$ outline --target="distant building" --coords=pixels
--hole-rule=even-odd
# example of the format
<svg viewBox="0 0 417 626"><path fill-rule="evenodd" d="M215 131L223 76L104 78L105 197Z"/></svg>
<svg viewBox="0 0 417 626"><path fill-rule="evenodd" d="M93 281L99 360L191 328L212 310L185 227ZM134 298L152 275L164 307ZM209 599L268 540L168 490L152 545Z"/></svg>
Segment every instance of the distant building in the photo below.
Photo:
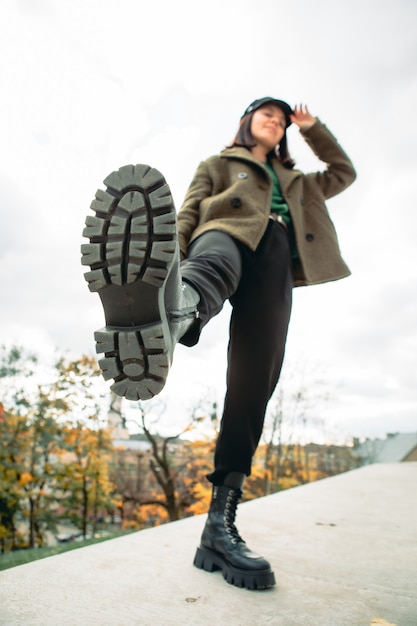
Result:
<svg viewBox="0 0 417 626"><path fill-rule="evenodd" d="M122 399L114 394L112 392L110 406L107 418L108 423L108 427L112 430L112 436L113 440L121 441L125 441L129 439L129 433L126 427L125 421L122 416L122 412L121 407Z"/></svg>
<svg viewBox="0 0 417 626"><path fill-rule="evenodd" d="M417 461L417 432L415 433L388 433L386 439L366 439L364 442L354 441L354 452L361 460L362 465L377 463L408 462Z"/></svg>

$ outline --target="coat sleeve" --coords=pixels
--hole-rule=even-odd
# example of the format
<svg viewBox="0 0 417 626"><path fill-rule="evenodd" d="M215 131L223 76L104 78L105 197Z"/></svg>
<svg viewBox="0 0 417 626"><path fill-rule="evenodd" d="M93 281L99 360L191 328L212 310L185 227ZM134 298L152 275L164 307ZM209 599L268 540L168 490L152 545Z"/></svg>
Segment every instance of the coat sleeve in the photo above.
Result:
<svg viewBox="0 0 417 626"><path fill-rule="evenodd" d="M182 259L186 257L188 245L193 233L199 224L200 216L200 203L205 198L212 195L213 183L209 171L208 163L205 161L200 164L195 173L178 214L178 225L179 245Z"/></svg>
<svg viewBox="0 0 417 626"><path fill-rule="evenodd" d="M339 144L337 140L324 124L318 120L310 129L300 132L307 143L319 159L325 163L328 167L322 172L318 172L307 174L307 178L314 179L315 183L320 187L325 199L329 198L341 192L354 182L356 175L355 170L351 161Z"/></svg>

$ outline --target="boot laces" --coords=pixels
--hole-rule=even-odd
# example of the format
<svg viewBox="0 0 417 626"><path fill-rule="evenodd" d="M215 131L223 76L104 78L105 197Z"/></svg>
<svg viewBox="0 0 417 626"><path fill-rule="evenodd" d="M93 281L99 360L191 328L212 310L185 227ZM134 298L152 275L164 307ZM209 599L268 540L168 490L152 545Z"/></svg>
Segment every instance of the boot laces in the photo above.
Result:
<svg viewBox="0 0 417 626"><path fill-rule="evenodd" d="M224 523L224 527L229 539L232 544L236 544L240 542L245 543L241 537L235 525L236 510L238 501L238 496L231 491L227 495L223 519Z"/></svg>

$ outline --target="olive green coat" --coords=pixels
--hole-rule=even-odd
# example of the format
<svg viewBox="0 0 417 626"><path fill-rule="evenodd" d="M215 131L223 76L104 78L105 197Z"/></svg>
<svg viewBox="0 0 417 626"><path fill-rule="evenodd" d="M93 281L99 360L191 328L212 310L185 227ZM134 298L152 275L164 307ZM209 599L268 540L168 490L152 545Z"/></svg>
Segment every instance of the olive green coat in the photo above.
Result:
<svg viewBox="0 0 417 626"><path fill-rule="evenodd" d="M245 244L252 250L256 249L268 225L272 194L272 182L265 167L246 148L234 147L225 149L218 155L211 157L199 165L178 215L179 241L182 257L186 256L188 245L197 237L206 231L214 229L224 231ZM302 132L303 137L321 161L328 165L324 171L305 174L298 170L285 168L277 159L273 159L273 166L278 177L283 195L289 207L294 229L299 258L293 265L294 286L309 285L340 279L351 274L341 256L336 233L324 201L339 193L351 184L356 176L352 163L328 129L319 120L310 128Z"/></svg>

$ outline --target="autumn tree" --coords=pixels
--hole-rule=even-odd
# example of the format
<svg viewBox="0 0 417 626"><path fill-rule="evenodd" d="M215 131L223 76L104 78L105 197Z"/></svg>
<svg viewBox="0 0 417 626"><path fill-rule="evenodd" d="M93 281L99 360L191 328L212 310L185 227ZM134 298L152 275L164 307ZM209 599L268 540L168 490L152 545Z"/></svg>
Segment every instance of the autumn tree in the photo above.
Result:
<svg viewBox="0 0 417 626"><path fill-rule="evenodd" d="M104 415L107 405L108 395L103 393L98 385L100 371L95 359L83 355L80 359L70 360L61 357L56 365L57 379L61 395L65 401L72 420L66 423L62 437L63 441L58 486L62 494L60 503L61 519L67 519L80 529L85 538L88 532L88 523L91 522L91 534L96 534L98 519L112 507L112 492L114 487L109 478L109 465L112 448L111 434L107 427Z"/></svg>
<svg viewBox="0 0 417 626"><path fill-rule="evenodd" d="M2 439L7 445L2 446L0 457L0 536L5 548L7 539L12 548L18 547L17 542L16 520L18 516L27 521L27 547L42 546L46 529L54 530L59 517L57 512L65 495L65 477L69 490L73 490L73 481L68 477L69 468L64 467L65 456L71 452L68 433L81 428L82 421L92 421L96 430L98 414L97 395L93 389L93 379L99 374L95 360L85 357L75 361L59 360L52 368L38 367L38 359L16 345L8 349L3 346L0 355L0 392L4 407L0 427ZM102 456L100 463L89 461L90 472L96 478L92 482L92 509L98 509L101 495L108 487L103 488L105 469L99 465L105 461ZM94 445L91 449L83 448L86 457L94 457ZM99 433L96 440L103 441L104 435ZM68 424L77 417L78 423Z"/></svg>
<svg viewBox="0 0 417 626"><path fill-rule="evenodd" d="M259 453L264 454L264 494L267 495L281 489L308 482L316 478L312 473L309 462L309 457L301 443L306 431L310 427L319 428L323 422L322 414L329 395L325 379L316 372L308 373L306 367L290 365L281 380L270 402L268 414L265 425L263 438L264 444L260 446Z"/></svg>
<svg viewBox="0 0 417 626"><path fill-rule="evenodd" d="M0 350L0 390L3 408L0 429L2 444L0 456L0 471L1 533L3 550L8 543L12 549L17 548L17 515L29 517L29 532L28 545L35 545L35 536L39 529L36 522L36 512L45 482L45 475L38 485L39 489L37 495L35 486L36 442L33 434L39 434L41 422L33 424L30 414L33 394L37 384L32 383L37 364L37 357L17 346L2 346Z"/></svg>
<svg viewBox="0 0 417 626"><path fill-rule="evenodd" d="M191 515L200 514L207 512L210 504L212 492L212 485L205 477L212 472L216 441L218 436L220 421L217 402L213 399L214 395L213 391L208 389L194 406L191 412L191 426L190 430L191 438L185 442L188 453L188 459L185 481L187 488L191 495L191 503L186 511Z"/></svg>
<svg viewBox="0 0 417 626"><path fill-rule="evenodd" d="M140 400L137 404L138 420L133 420L143 434L148 444L149 453L145 455L140 453L136 455L137 465L137 471L135 489L130 481L128 494L126 488L128 484L124 484L125 489L120 495L124 503L133 503L141 509L148 507L152 512L157 508L162 509L170 522L181 518L188 501L187 495L183 490L179 491L177 481L180 472L177 456L175 462L172 447L184 431L178 432L170 436L162 437L155 433L149 423L151 411ZM159 404L159 412L155 421L159 421L162 414L166 411L166 406ZM123 487L120 480L115 478L119 488ZM155 413L156 404L152 403L152 409ZM146 460L143 464L144 456L146 456Z"/></svg>
<svg viewBox="0 0 417 626"><path fill-rule="evenodd" d="M19 462L24 451L23 440L28 426L26 418L6 411L1 404L0 419L0 438L1 442L0 451L0 540L1 552L18 549L22 544L22 538L18 531L17 524L17 517L21 508L21 503L24 496L23 491L23 486L20 480L21 471Z"/></svg>
<svg viewBox="0 0 417 626"><path fill-rule="evenodd" d="M106 429L100 428L91 428L79 421L75 426L67 426L63 435L64 447L67 452L65 462L61 463L61 467L58 485L63 494L60 504L62 510L61 517L69 521L81 530L83 537L87 537L89 522L91 525L91 535L95 535L99 518L113 508L112 492L114 487L109 477L109 463L111 458L112 444L110 433Z"/></svg>
<svg viewBox="0 0 417 626"><path fill-rule="evenodd" d="M28 520L29 529L28 536L28 547L42 546L44 542L44 533L46 529L55 530L54 509L57 503L56 483L57 467L54 459L59 453L62 446L62 426L56 419L56 413L67 409L62 405L61 399L54 397L49 389L45 389L39 386L37 398L28 412L28 427L25 433L25 447L27 452L21 460L19 480L26 498L27 505L23 513Z"/></svg>
<svg viewBox="0 0 417 626"><path fill-rule="evenodd" d="M158 523L162 521L172 521L206 510L204 505L198 505L203 500L209 500L209 484L204 477L209 471L212 459L214 440L187 439L204 421L217 424L217 407L215 403L208 404L203 402L193 409L187 426L180 431L164 437L156 432L162 416L166 411L165 405L159 403L144 403L139 402L137 406L138 418L135 422L148 448L140 451L120 450L116 451L112 477L117 486L120 511L123 518L127 523L127 511L130 510L130 518L134 510L141 524ZM205 411L201 408L205 403Z"/></svg>

